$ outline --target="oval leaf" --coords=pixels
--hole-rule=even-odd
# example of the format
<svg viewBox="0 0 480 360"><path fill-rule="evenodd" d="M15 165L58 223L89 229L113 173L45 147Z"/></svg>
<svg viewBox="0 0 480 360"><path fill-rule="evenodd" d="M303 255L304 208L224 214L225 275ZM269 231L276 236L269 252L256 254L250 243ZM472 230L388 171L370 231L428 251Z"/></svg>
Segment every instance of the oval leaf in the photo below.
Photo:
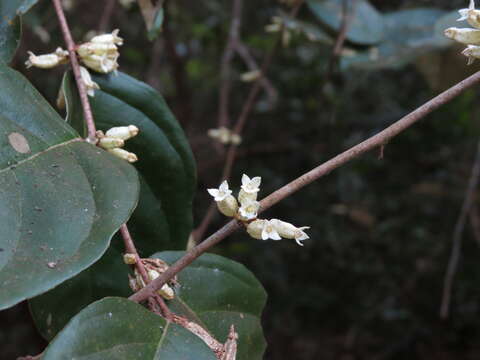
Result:
<svg viewBox="0 0 480 360"><path fill-rule="evenodd" d="M8 307L25 299L43 293L79 273L100 258L107 248L111 237L128 218L136 204L139 188L137 175L133 167L98 148L83 142L72 128L67 125L32 86L18 73L0 64L0 85L2 92L0 99L0 224L2 231L0 238L0 288L0 309Z"/></svg>
<svg viewBox="0 0 480 360"><path fill-rule="evenodd" d="M414 9L403 10L391 13L384 16L386 24L385 39L379 46L370 48L368 52L354 53L341 59L341 64L342 68L352 67L366 69L399 68L414 60L419 56L437 49L441 49L450 45L451 41L443 36L439 36L435 28L437 21L447 12L437 9L420 8Z"/></svg>
<svg viewBox="0 0 480 360"><path fill-rule="evenodd" d="M217 360L212 351L197 337L180 326L167 322L163 318L148 311L141 306L126 299L118 298L107 298L90 305L73 318L68 324L49 345L42 356L42 360L78 359L83 358L103 360L131 359L154 360Z"/></svg>
<svg viewBox="0 0 480 360"><path fill-rule="evenodd" d="M354 5L352 5L353 1L349 1L349 12L352 12L348 27L346 38L353 43L365 45L370 45L378 43L383 39L384 33L384 21L382 16L367 0L356 0ZM307 4L310 9L319 20L334 30L339 31L342 23L343 11L343 0L307 0Z"/></svg>
<svg viewBox="0 0 480 360"><path fill-rule="evenodd" d="M160 94L147 85L125 74L119 73L118 76L94 76L94 80L100 85L101 90L95 92L95 97L91 99L91 104L98 128L105 131L114 126L136 125L140 130L139 135L127 141L125 148L137 154L140 160L134 164L142 176L142 187L139 205L129 223L133 236L149 242L149 249L154 248L149 254L160 249L184 249L193 224L192 215L192 203L196 180L194 159L183 131ZM68 106L67 120L78 130L82 132L83 124L78 115L78 96L69 75L64 80L64 91ZM140 244L140 250L145 245Z"/></svg>
<svg viewBox="0 0 480 360"><path fill-rule="evenodd" d="M180 286L177 290L175 298L167 303L173 312L180 314L197 323L206 329L218 340L222 342L227 338L230 326L233 324L238 335L238 347L237 360L262 360L266 345L262 330L260 318L266 301L266 294L262 286L252 273L241 264L220 256L211 254L204 254L177 275ZM156 254L151 257L162 259L171 264L178 260L185 252L172 252L168 251Z"/></svg>

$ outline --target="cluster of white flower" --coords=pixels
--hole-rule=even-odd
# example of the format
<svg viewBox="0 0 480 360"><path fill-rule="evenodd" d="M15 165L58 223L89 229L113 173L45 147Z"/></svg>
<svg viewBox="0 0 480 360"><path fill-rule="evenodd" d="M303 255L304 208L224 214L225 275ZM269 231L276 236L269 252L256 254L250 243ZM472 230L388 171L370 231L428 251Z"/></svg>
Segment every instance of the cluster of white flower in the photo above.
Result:
<svg viewBox="0 0 480 360"><path fill-rule="evenodd" d="M476 10L474 0L470 0L469 8L462 9L458 10L461 16L457 21L462 21L466 20L473 28L460 28L452 27L445 30L445 36L463 44L467 44L467 48L461 53L468 58L468 65L472 64L475 59L480 59L480 10Z"/></svg>
<svg viewBox="0 0 480 360"><path fill-rule="evenodd" d="M137 156L133 153L128 151L120 148L124 146L125 141L137 135L139 131L137 127L133 125L117 127L110 128L105 134L101 131L97 131L96 135L99 140L98 145L112 154L127 161L131 163L135 162L138 160Z"/></svg>
<svg viewBox="0 0 480 360"><path fill-rule="evenodd" d="M261 177L255 177L250 179L247 175L243 174L242 179L242 185L238 195L238 200L233 196L226 180L222 182L218 189L206 189L214 199L220 212L229 217L234 217L245 223L249 235L256 239L269 240L267 239L280 240L282 237L288 239L295 239L298 244L303 246L302 241L310 238L304 231L307 227L296 227L289 223L276 219L267 220L263 219L257 219L258 211L261 205L257 200L257 196L260 189Z"/></svg>
<svg viewBox="0 0 480 360"><path fill-rule="evenodd" d="M220 127L220 128L208 130L208 136L216 140L225 145L229 144L238 145L240 144L242 140L240 136L241 135L236 134L229 129L225 127Z"/></svg>
<svg viewBox="0 0 480 360"><path fill-rule="evenodd" d="M117 46L123 45L123 39L118 36L119 29L116 29L111 33L95 36L88 42L82 44L77 47L76 51L82 63L87 67L97 72L103 73L116 72L118 66L118 60L119 54ZM25 63L28 68L32 66L47 69L63 64L67 63L69 59L69 52L59 47L53 53L41 55L36 55L29 50L29 58ZM87 90L88 96L94 96L94 90L99 88L98 84L93 81L88 71L85 67L81 66L80 69L81 76Z"/></svg>

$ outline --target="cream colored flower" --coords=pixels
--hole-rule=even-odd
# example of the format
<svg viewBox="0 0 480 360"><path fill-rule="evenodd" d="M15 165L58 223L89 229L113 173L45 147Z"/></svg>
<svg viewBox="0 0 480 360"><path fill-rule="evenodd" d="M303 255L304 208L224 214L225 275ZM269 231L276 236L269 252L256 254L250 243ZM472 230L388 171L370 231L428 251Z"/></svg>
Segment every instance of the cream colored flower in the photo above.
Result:
<svg viewBox="0 0 480 360"><path fill-rule="evenodd" d="M46 69L52 68L58 65L68 62L68 51L64 50L58 47L55 52L48 54L40 55L36 55L32 52L28 50L29 58L25 63L27 68L33 67L31 66Z"/></svg>
<svg viewBox="0 0 480 360"><path fill-rule="evenodd" d="M108 149L107 151L116 156L131 163L138 161L136 154L120 148L111 148L113 149Z"/></svg>
<svg viewBox="0 0 480 360"><path fill-rule="evenodd" d="M259 187L261 183L261 177L255 177L251 179L245 174L243 174L241 179L242 183L241 189L248 193L256 193L260 190Z"/></svg>
<svg viewBox="0 0 480 360"><path fill-rule="evenodd" d="M248 234L252 237L256 239L262 239L262 232L264 227L264 223L268 220L258 219L256 219L248 224L246 230Z"/></svg>
<svg viewBox="0 0 480 360"><path fill-rule="evenodd" d="M475 60L480 58L480 46L472 45L468 45L468 46L466 49L462 51L462 54L468 58L468 60L467 65L471 65Z"/></svg>
<svg viewBox="0 0 480 360"><path fill-rule="evenodd" d="M459 28L453 27L445 30L444 32L445 36L458 42L469 45L480 45L480 30L476 29L466 28Z"/></svg>
<svg viewBox="0 0 480 360"><path fill-rule="evenodd" d="M303 231L310 228L308 227L299 227L299 228L295 226L290 223L275 219L270 220L270 221L278 232L281 237L289 239L295 239L298 245L303 246L303 244L301 241L308 239L310 237Z"/></svg>
<svg viewBox="0 0 480 360"><path fill-rule="evenodd" d="M119 138L123 140L127 140L135 136L139 133L139 128L133 125L128 125L130 126L126 126L114 127L106 131L105 136Z"/></svg>
<svg viewBox="0 0 480 360"><path fill-rule="evenodd" d="M470 25L476 28L480 28L480 11L475 9L475 2L474 0L470 0L469 8L461 9L459 11L461 17L456 21L462 21L466 20Z"/></svg>
<svg viewBox="0 0 480 360"><path fill-rule="evenodd" d="M81 77L87 91L87 94L92 97L94 96L94 92L96 89L100 89L99 85L95 82L91 78L90 74L86 68L82 66L80 66L80 71Z"/></svg>
<svg viewBox="0 0 480 360"><path fill-rule="evenodd" d="M266 240L270 239L275 240L281 240L281 237L278 232L275 226L271 221L267 220L265 220L263 224L263 226L261 236L262 240Z"/></svg>
<svg viewBox="0 0 480 360"><path fill-rule="evenodd" d="M119 45L119 46L123 45L123 38L118 37L119 29L115 29L109 34L104 34L93 37L90 41L90 42L97 43L103 43Z"/></svg>
<svg viewBox="0 0 480 360"><path fill-rule="evenodd" d="M238 211L240 220L244 221L248 221L256 218L258 214L258 211L260 207L260 203L257 201L246 201L248 202L241 203L241 206Z"/></svg>
<svg viewBox="0 0 480 360"><path fill-rule="evenodd" d="M221 201L225 199L230 195L231 195L232 191L229 188L228 183L225 179L221 184L218 189L207 189L208 193L213 197L216 202Z"/></svg>

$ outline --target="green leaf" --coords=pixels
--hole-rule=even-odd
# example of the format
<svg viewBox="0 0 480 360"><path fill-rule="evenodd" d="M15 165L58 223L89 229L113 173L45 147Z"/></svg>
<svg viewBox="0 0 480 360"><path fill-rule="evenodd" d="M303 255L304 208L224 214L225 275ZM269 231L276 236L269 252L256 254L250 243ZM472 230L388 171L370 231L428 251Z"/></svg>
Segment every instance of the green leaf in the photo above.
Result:
<svg viewBox="0 0 480 360"><path fill-rule="evenodd" d="M239 333L237 360L261 360L266 346L261 325L261 314L266 302L266 294L262 286L252 273L242 265L229 259L214 254L204 254L177 275L180 286L177 291L175 299L168 302L171 309L176 313L181 314L205 328L220 342L224 342L227 337L231 323L235 325L235 330ZM185 253L168 251L156 254L151 257L162 259L171 265Z"/></svg>
<svg viewBox="0 0 480 360"><path fill-rule="evenodd" d="M134 124L140 128L141 132L137 137L127 141L127 148L139 155L140 182L141 186L139 203L128 223L138 249L145 257L161 249L178 249L185 248L186 238L191 230L191 206L195 177L193 159L183 133L161 98L153 89L123 74L101 82L101 77L96 78L103 90L110 92L115 96L97 90L92 102L92 107L98 128L105 130L114 126ZM38 329L46 339L51 339L80 309L105 296L128 296L129 292L127 275L128 267L122 263L123 242L117 235L113 242L114 249L110 249L99 262L69 281L30 302L31 311ZM66 97L67 118L81 133L85 132L80 103L72 76L65 74L62 88ZM139 95L124 96L129 90ZM105 287L105 279L110 279L111 286ZM71 301L58 303L55 299L66 299ZM177 217L168 216L168 211L173 211Z"/></svg>
<svg viewBox="0 0 480 360"><path fill-rule="evenodd" d="M0 21L0 60L6 63L10 63L18 47L20 41L21 33L21 21L19 16L10 21Z"/></svg>
<svg viewBox="0 0 480 360"><path fill-rule="evenodd" d="M391 13L384 16L386 25L385 32L385 39L379 46L370 48L368 52L355 53L345 56L341 59L341 67L345 69L350 67L366 69L395 68L400 68L414 60L419 56L437 49L441 49L450 45L450 41L436 31L435 26L437 22L446 12L438 9L420 9L415 9L403 10Z"/></svg>
<svg viewBox="0 0 480 360"><path fill-rule="evenodd" d="M42 295L29 300L30 312L38 330L45 339L49 341L62 329L64 328L68 321L89 304L95 301L108 296L115 296L128 297L132 292L128 285L128 267L123 261L123 255L122 251L118 250L113 246L110 247L100 260L73 278L64 282L54 289Z"/></svg>
<svg viewBox="0 0 480 360"><path fill-rule="evenodd" d="M196 180L194 159L183 131L160 94L148 85L120 72L118 75L94 76L94 80L100 85L101 91L95 91L95 97L91 99L91 105L98 128L105 131L114 126L136 125L140 130L139 135L127 141L125 148L137 154L140 159L135 165L141 175L142 185L139 205L133 215L129 224L134 237L141 239L139 248L149 254L160 249L184 249L193 225L192 214L192 204ZM84 126L79 117L79 103L76 91L72 86L71 78L66 77L64 83L64 92L66 96L68 109L67 121L81 132Z"/></svg>
<svg viewBox="0 0 480 360"><path fill-rule="evenodd" d="M20 16L28 11L38 0L2 0L0 4L0 60L8 64L12 59L18 47L21 35L21 21Z"/></svg>
<svg viewBox="0 0 480 360"><path fill-rule="evenodd" d="M23 300L40 294L71 278L97 261L106 250L113 234L127 220L136 204L139 188L137 175L133 167L104 151L81 140L76 132L66 124L24 77L4 65L0 65L0 87L2 91L0 98L0 226L2 230L0 237L0 291L0 309L9 307Z"/></svg>
<svg viewBox="0 0 480 360"><path fill-rule="evenodd" d="M163 318L148 311L141 306L126 299L118 298L106 298L90 305L73 318L68 324L49 345L42 356L42 360L82 359L97 360L139 359L144 360L216 360L214 353L196 336L178 325L166 322Z"/></svg>
<svg viewBox="0 0 480 360"><path fill-rule="evenodd" d="M364 45L370 45L378 43L383 39L384 31L384 21L382 16L367 0L356 0L354 5L352 5L353 1L350 0L348 10L351 15L346 35L346 39L354 43ZM307 0L307 5L316 17L322 22L334 30L339 31L341 27L343 14L343 0Z"/></svg>

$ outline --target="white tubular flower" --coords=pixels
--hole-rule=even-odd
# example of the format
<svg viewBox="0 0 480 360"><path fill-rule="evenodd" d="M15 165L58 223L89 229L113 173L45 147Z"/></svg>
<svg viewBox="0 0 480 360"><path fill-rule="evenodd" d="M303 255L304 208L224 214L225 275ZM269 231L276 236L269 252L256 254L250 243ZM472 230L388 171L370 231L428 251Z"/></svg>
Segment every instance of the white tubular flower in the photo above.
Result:
<svg viewBox="0 0 480 360"><path fill-rule="evenodd" d="M474 0L470 0L469 8L461 9L459 11L461 17L456 21L462 21L466 20L470 25L476 28L480 28L480 11L475 9L475 4Z"/></svg>
<svg viewBox="0 0 480 360"><path fill-rule="evenodd" d="M36 67L46 69L52 68L56 66L68 62L68 51L66 51L61 48L57 48L55 52L53 53L41 55L36 55L32 52L28 50L29 58L25 63L26 67L29 68L33 66Z"/></svg>
<svg viewBox="0 0 480 360"><path fill-rule="evenodd" d="M239 145L242 141L242 139L240 135L233 133L232 132L230 139L230 143L234 145Z"/></svg>
<svg viewBox="0 0 480 360"><path fill-rule="evenodd" d="M469 45L480 45L480 30L476 29L466 28L459 28L453 27L445 30L444 32L445 36L458 42Z"/></svg>
<svg viewBox="0 0 480 360"><path fill-rule="evenodd" d="M304 244L300 242L309 238L309 237L303 230L309 229L309 227L302 227L298 228L290 223L275 219L270 220L270 221L278 232L281 237L289 239L295 239L297 243L301 246Z"/></svg>
<svg viewBox="0 0 480 360"><path fill-rule="evenodd" d="M118 37L119 29L115 29L109 34L104 34L93 37L90 41L90 42L97 43L108 43L118 45L120 46L123 45L123 38Z"/></svg>
<svg viewBox="0 0 480 360"><path fill-rule="evenodd" d="M266 240L270 239L275 240L281 240L281 237L278 232L273 222L266 220L265 220L263 224L261 235L262 240Z"/></svg>
<svg viewBox="0 0 480 360"><path fill-rule="evenodd" d="M110 149L122 147L124 146L124 140L120 138L115 137L111 137L105 136L106 137L101 137L99 140L98 145L104 149Z"/></svg>
<svg viewBox="0 0 480 360"><path fill-rule="evenodd" d="M157 290L157 293L165 299L168 300L172 300L175 296L173 289L168 285L166 284L164 284L161 289Z"/></svg>
<svg viewBox="0 0 480 360"><path fill-rule="evenodd" d="M225 179L221 184L218 189L207 189L208 193L213 197L216 202L221 201L225 199L230 195L231 195L232 191L229 188L228 183Z"/></svg>
<svg viewBox="0 0 480 360"><path fill-rule="evenodd" d="M94 97L94 92L96 89L100 89L99 85L95 82L91 78L90 74L86 68L82 66L80 66L80 72L82 80L86 88L88 96Z"/></svg>
<svg viewBox="0 0 480 360"><path fill-rule="evenodd" d="M260 203L257 201L250 201L242 203L241 202L241 206L238 211L239 217L240 220L244 221L248 221L256 218L258 214L258 211L260 207Z"/></svg>
<svg viewBox="0 0 480 360"><path fill-rule="evenodd" d="M138 161L138 158L135 154L120 148L111 148L113 149L108 149L107 151L114 155L131 163Z"/></svg>
<svg viewBox="0 0 480 360"><path fill-rule="evenodd" d="M105 132L105 136L118 138L123 140L127 140L135 136L139 133L139 128L133 125L128 126L114 127Z"/></svg>
<svg viewBox="0 0 480 360"><path fill-rule="evenodd" d="M85 57L80 57L83 63L88 67L93 70L101 73L105 73L114 72L118 69L118 65L117 60L118 56L112 57L107 56L107 54L102 55L98 55L92 54L94 55L89 55Z"/></svg>
<svg viewBox="0 0 480 360"><path fill-rule="evenodd" d="M262 239L262 232L264 228L264 223L268 220L258 219L253 221L248 224L246 230L249 235L253 238L258 239Z"/></svg>
<svg viewBox="0 0 480 360"><path fill-rule="evenodd" d="M480 46L471 45L467 45L469 46L464 50L463 49L462 54L468 58L468 60L467 65L471 65L475 60L480 58Z"/></svg>
<svg viewBox="0 0 480 360"><path fill-rule="evenodd" d="M255 177L251 179L245 174L243 174L242 177L242 184L241 189L248 193L256 193L260 190L259 187L261 183L261 177Z"/></svg>

